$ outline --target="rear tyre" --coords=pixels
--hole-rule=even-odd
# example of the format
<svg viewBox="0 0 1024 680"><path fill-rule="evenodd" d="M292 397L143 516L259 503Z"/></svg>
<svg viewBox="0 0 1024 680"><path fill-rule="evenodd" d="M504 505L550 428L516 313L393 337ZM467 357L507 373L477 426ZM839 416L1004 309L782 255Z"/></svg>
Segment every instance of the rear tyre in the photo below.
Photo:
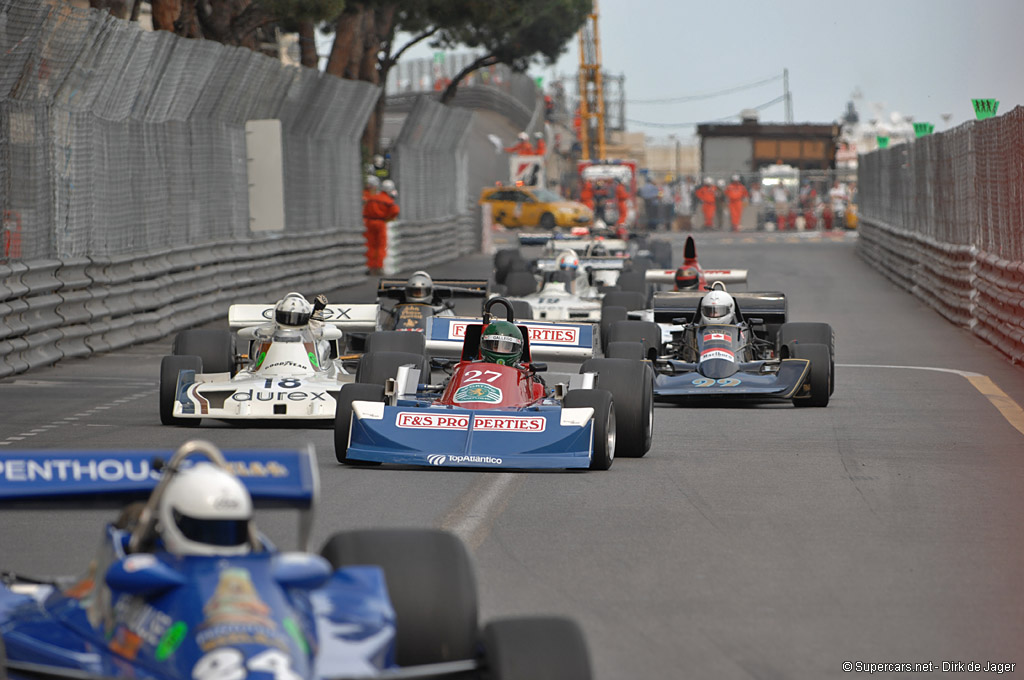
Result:
<svg viewBox="0 0 1024 680"><path fill-rule="evenodd" d="M533 320L534 317L532 307L528 301L519 299L513 299L509 301L511 303L514 317L517 321Z"/></svg>
<svg viewBox="0 0 1024 680"><path fill-rule="evenodd" d="M788 322L781 325L778 330L776 336L777 349L780 356L784 355L783 348L797 344L822 344L828 347L831 356L830 365L831 382L829 395L834 390L835 366L834 367L835 339L834 332L829 324L818 322Z"/></svg>
<svg viewBox="0 0 1024 680"><path fill-rule="evenodd" d="M642 295L644 300L644 306L645 308L648 295L649 284L645 280L646 268L641 270L624 271L619 276L616 286L618 290L626 292L635 292Z"/></svg>
<svg viewBox="0 0 1024 680"><path fill-rule="evenodd" d="M616 322L627 320L627 311L625 307L617 306L603 306L601 311L600 332L600 340L602 351L606 353L611 326Z"/></svg>
<svg viewBox="0 0 1024 680"><path fill-rule="evenodd" d="M832 391L833 376L831 372L832 358L827 345L802 343L790 345L792 358L805 359L810 360L810 374L808 380L810 387L810 396L803 398L793 398L794 406L824 407L828 405Z"/></svg>
<svg viewBox="0 0 1024 680"><path fill-rule="evenodd" d="M426 357L422 354L386 351L364 354L360 359L355 382L365 384L384 385L388 379L396 376L399 367L409 364L421 369L420 383L429 383L430 378L429 363Z"/></svg>
<svg viewBox="0 0 1024 680"><path fill-rule="evenodd" d="M646 295L640 292L615 290L607 293L602 299L602 308L614 306L623 307L629 311L646 309Z"/></svg>
<svg viewBox="0 0 1024 680"><path fill-rule="evenodd" d="M583 634L578 624L570 619L558 617L522 617L492 621L485 626L483 632L484 655L489 679L494 680L590 680L592 676L589 654Z"/></svg>
<svg viewBox="0 0 1024 680"><path fill-rule="evenodd" d="M226 372L234 374L235 370L235 355L234 336L228 331L205 329L191 329L180 332L175 338L172 353L179 356L198 356L202 361L202 366L207 373L221 373Z"/></svg>
<svg viewBox="0 0 1024 680"><path fill-rule="evenodd" d="M643 343L639 342L621 341L612 341L608 343L607 348L604 354L606 358L616 358L627 359L635 361L643 361L645 357L645 349Z"/></svg>
<svg viewBox="0 0 1024 680"><path fill-rule="evenodd" d="M382 385L351 383L343 385L338 394L336 409L334 431L334 439L336 458L339 463L354 465L380 465L378 461L367 461L351 460L347 457L353 413L352 403L356 401L384 402L384 389Z"/></svg>
<svg viewBox="0 0 1024 680"><path fill-rule="evenodd" d="M538 291L537 279L530 272L524 271L513 271L508 274L505 282L506 288L506 294L511 297L519 297L532 294Z"/></svg>
<svg viewBox="0 0 1024 680"><path fill-rule="evenodd" d="M160 370L159 401L160 420L163 425L176 425L184 427L198 427L201 423L201 418L178 418L173 415L173 411L177 396L176 390L180 370L192 370L199 374L203 372L203 364L201 358L197 356L172 356L163 357Z"/></svg>
<svg viewBox="0 0 1024 680"><path fill-rule="evenodd" d="M321 554L336 568L359 565L377 565L383 570L389 596L396 615L396 662L403 667L475 658L478 633L478 611L476 582L469 555L462 541L449 532L427 529L348 530L334 534L323 547Z"/></svg>
<svg viewBox="0 0 1024 680"><path fill-rule="evenodd" d="M594 409L593 424L593 451L590 466L590 470L606 470L610 468L615 458L618 440L617 435L617 424L612 394L606 389L585 389L569 391L563 400L563 408L584 408L588 407Z"/></svg>
<svg viewBox="0 0 1024 680"><path fill-rule="evenodd" d="M495 279L496 283L504 284L509 273L513 271L523 271L529 268L527 264L518 249L506 249L497 252L494 259Z"/></svg>
<svg viewBox="0 0 1024 680"><path fill-rule="evenodd" d="M421 355L425 353L425 339L424 334L416 332L398 331L375 331L366 336L365 353L384 352L401 352Z"/></svg>
<svg viewBox="0 0 1024 680"><path fill-rule="evenodd" d="M608 343L623 342L638 342L643 344L644 356L640 359L655 360L660 355L662 334L660 326L653 322L627 320L610 323L608 330Z"/></svg>
<svg viewBox="0 0 1024 680"><path fill-rule="evenodd" d="M653 427L653 382L652 373L644 362L612 358L599 358L586 360L580 368L580 373L597 373L597 387L611 392L614 404L617 433L617 455L621 457L643 457L651 447Z"/></svg>
<svg viewBox="0 0 1024 680"><path fill-rule="evenodd" d="M673 252L671 242L659 240L650 241L649 247L652 257L657 266L662 269L673 269Z"/></svg>

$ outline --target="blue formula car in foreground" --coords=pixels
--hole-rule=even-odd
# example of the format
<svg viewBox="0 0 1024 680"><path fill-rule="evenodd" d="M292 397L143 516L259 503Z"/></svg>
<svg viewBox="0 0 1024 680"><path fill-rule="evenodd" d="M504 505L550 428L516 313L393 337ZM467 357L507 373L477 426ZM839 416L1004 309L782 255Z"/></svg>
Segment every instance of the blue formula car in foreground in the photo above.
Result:
<svg viewBox="0 0 1024 680"><path fill-rule="evenodd" d="M639 359L588 359L594 346L592 324L515 323L511 303L502 297L488 300L482 323L474 319L432 317L427 326L426 351L434 358L446 359L450 377L440 386L419 383L421 356L403 353L368 353L362 357L367 372L387 376L386 385L353 383L341 388L335 424L335 449L338 462L349 464L390 463L442 467L557 469L584 468L604 470L610 467L616 455L641 457L650 449L653 423L653 371ZM522 355L510 366L483 359L480 338L492 321L491 308L504 306L505 319L496 321L522 336ZM579 372L568 381L549 388L538 375L548 368L537 359L580 363Z"/></svg>
<svg viewBox="0 0 1024 680"><path fill-rule="evenodd" d="M525 680L541 677L590 678L589 660L581 632L571 620L549 617L498 620L478 629L475 581L466 548L453 534L430 530L349 531L332 535L319 555L281 552L253 528L252 506L291 507L301 510L300 539L308 536L318 485L313 452L220 452L207 442L193 441L182 446L159 472L151 452L3 452L0 456L0 505L61 508L129 504L117 522L104 527L99 551L78 577L42 581L4 572L0 587L0 677L75 680L121 678L171 680L320 680L348 678L494 678ZM173 497L182 480L202 475L221 480L202 502L231 516L242 508L250 514L244 522L189 517L175 508L172 521L165 513L167 497ZM171 520L188 540L210 547L206 554L177 551L178 540L160 523Z"/></svg>

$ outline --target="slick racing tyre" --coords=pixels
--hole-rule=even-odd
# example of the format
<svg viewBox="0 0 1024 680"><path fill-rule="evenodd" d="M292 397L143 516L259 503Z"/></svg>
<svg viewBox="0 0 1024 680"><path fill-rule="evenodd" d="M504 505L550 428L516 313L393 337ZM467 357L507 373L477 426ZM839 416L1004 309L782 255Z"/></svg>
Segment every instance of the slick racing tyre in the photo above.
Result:
<svg viewBox="0 0 1024 680"><path fill-rule="evenodd" d="M647 300L649 296L649 285L646 281L646 267L645 269L624 271L619 276L616 285L617 289L624 292L633 292L638 293L643 296L643 305L637 308L643 308L647 306Z"/></svg>
<svg viewBox="0 0 1024 680"><path fill-rule="evenodd" d="M428 359L422 354L392 351L384 351L364 354L360 359L355 382L365 384L384 385L388 379L396 377L398 368L407 364L411 364L421 370L419 383L430 383L430 367Z"/></svg>
<svg viewBox="0 0 1024 680"><path fill-rule="evenodd" d="M615 290L607 293L602 299L602 308L614 306L623 307L629 311L642 310L647 307L647 299L645 293L634 291L629 291Z"/></svg>
<svg viewBox="0 0 1024 680"><path fill-rule="evenodd" d="M793 358L810 360L810 373L808 380L810 387L810 397L793 398L793 406L827 407L833 388L833 379L831 368L833 361L827 345L802 343L792 345L791 356Z"/></svg>
<svg viewBox="0 0 1024 680"><path fill-rule="evenodd" d="M176 425L186 427L198 427L201 423L201 418L177 418L172 414L177 396L176 392L179 374L180 370L191 370L201 374L203 370L202 360L197 356L171 356L163 357L160 370L159 399L159 408L161 423L165 425Z"/></svg>
<svg viewBox="0 0 1024 680"><path fill-rule="evenodd" d="M776 338L778 354L783 357L789 350L783 350L795 344L822 344L827 346L831 355L830 370L831 375L830 396L834 390L835 374L834 358L835 350L835 336L830 324L817 322L786 322L779 327Z"/></svg>
<svg viewBox="0 0 1024 680"><path fill-rule="evenodd" d="M528 301L519 299L512 299L508 301L512 304L513 315L517 322L533 320L533 311L532 307Z"/></svg>
<svg viewBox="0 0 1024 680"><path fill-rule="evenodd" d="M469 555L462 541L448 532L428 529L347 530L334 534L323 547L321 554L335 568L358 565L377 565L383 570L388 593L396 618L396 640L395 661L401 666L414 666L475 658L478 635L478 610L476 581Z"/></svg>
<svg viewBox="0 0 1024 680"><path fill-rule="evenodd" d="M660 240L654 240L649 243L648 248L654 261L658 267L666 270L673 268L673 252L671 242Z"/></svg>
<svg viewBox="0 0 1024 680"><path fill-rule="evenodd" d="M603 306L601 310L600 331L600 342L602 351L606 353L611 326L617 322L627 320L627 308L619 306Z"/></svg>
<svg viewBox="0 0 1024 680"><path fill-rule="evenodd" d="M586 360L580 367L580 373L597 373L597 387L611 392L614 403L617 435L617 455L621 457L643 457L651 447L653 427L653 374L646 363L626 359L599 358Z"/></svg>
<svg viewBox="0 0 1024 680"><path fill-rule="evenodd" d="M616 358L627 359L635 361L643 361L645 358L645 348L642 342L628 341L613 341L608 343L607 348L604 354L606 358Z"/></svg>
<svg viewBox="0 0 1024 680"><path fill-rule="evenodd" d="M483 629L483 642L485 663L490 680L535 680L549 678L563 680L590 680L592 676L589 654L583 634L578 624L570 619L559 617L522 617L497 620L488 623Z"/></svg>
<svg viewBox="0 0 1024 680"><path fill-rule="evenodd" d="M593 424L593 451L590 466L591 470L608 470L614 461L618 441L615 408L611 392L604 389L584 389L569 391L563 400L563 408L590 408L594 409Z"/></svg>
<svg viewBox="0 0 1024 680"><path fill-rule="evenodd" d="M638 342L643 344L644 352L642 359L655 360L660 356L662 335L660 326L653 322L633 320L611 322L608 332L608 343L619 342Z"/></svg>
<svg viewBox="0 0 1024 680"><path fill-rule="evenodd" d="M179 332L174 341L172 354L182 356L197 356L201 358L204 371L208 373L235 373L235 357L234 336L228 331L205 329L191 329Z"/></svg>
<svg viewBox="0 0 1024 680"><path fill-rule="evenodd" d="M495 277L495 282L499 284L505 284L509 273L516 271L529 271L529 265L517 249L505 249L497 252L494 259Z"/></svg>
<svg viewBox="0 0 1024 680"><path fill-rule="evenodd" d="M366 335L365 353L384 352L401 352L421 355L425 353L425 337L423 333L402 331L377 331Z"/></svg>
<svg viewBox="0 0 1024 680"><path fill-rule="evenodd" d="M342 386L337 399L334 429L334 438L336 458L339 463L354 465L380 465L375 461L361 461L348 459L347 454L350 438L353 409L352 404L356 401L384 402L384 389L383 385L351 383Z"/></svg>
<svg viewBox="0 0 1024 680"><path fill-rule="evenodd" d="M508 275L505 281L506 291L507 296L512 297L520 297L533 294L538 291L538 285L537 280L529 271L512 271Z"/></svg>

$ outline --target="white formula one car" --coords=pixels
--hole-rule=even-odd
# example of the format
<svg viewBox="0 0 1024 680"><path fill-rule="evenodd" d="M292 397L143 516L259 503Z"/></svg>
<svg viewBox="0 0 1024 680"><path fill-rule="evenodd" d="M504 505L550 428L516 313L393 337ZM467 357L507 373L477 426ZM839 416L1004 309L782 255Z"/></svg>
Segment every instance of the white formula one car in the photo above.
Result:
<svg viewBox="0 0 1024 680"><path fill-rule="evenodd" d="M232 305L229 309L229 327L238 332L198 329L179 332L173 346L173 354L162 359L160 378L160 417L164 425L198 426L203 418L232 420L241 419L334 419L336 396L342 385L355 380L354 369L350 372L343 359L346 333L375 331L379 309L378 304L326 305L319 308L317 318L310 319L315 308L297 293L290 293L277 303ZM248 347L245 353L236 352L236 346Z"/></svg>

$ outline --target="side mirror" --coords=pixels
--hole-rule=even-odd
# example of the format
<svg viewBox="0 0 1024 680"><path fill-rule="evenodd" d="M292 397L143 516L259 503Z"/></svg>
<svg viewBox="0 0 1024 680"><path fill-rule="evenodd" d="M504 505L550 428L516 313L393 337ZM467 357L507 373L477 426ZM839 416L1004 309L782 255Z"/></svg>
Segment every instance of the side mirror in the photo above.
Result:
<svg viewBox="0 0 1024 680"><path fill-rule="evenodd" d="M531 371L534 373L546 372L548 369L547 363L543 362L531 362L530 365Z"/></svg>
<svg viewBox="0 0 1024 680"><path fill-rule="evenodd" d="M283 587L310 590L320 587L331 577L333 571L327 560L317 555L298 552L288 552L278 554L272 558L271 574L273 579Z"/></svg>
<svg viewBox="0 0 1024 680"><path fill-rule="evenodd" d="M748 323L752 325L764 325L764 318L753 317L747 319Z"/></svg>

